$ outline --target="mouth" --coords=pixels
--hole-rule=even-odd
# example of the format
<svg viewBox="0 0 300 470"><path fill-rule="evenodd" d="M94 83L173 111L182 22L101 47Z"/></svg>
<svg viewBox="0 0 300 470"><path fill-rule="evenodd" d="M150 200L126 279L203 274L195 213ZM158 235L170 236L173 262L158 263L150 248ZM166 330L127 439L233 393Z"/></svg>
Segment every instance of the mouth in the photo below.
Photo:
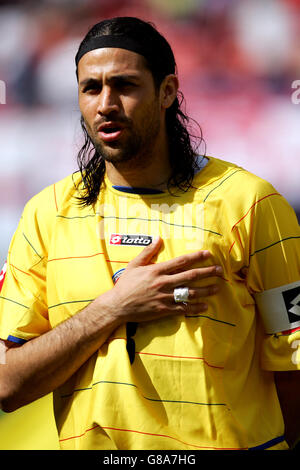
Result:
<svg viewBox="0 0 300 470"><path fill-rule="evenodd" d="M118 140L121 136L124 130L124 126L119 123L115 122L109 122L102 124L98 129L98 133L102 141L107 142L112 142Z"/></svg>

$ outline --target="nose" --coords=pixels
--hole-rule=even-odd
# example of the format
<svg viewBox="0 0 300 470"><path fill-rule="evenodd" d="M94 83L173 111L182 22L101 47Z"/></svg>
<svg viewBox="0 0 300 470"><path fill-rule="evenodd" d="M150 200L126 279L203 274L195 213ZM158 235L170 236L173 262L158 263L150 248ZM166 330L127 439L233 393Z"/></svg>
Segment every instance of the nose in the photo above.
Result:
<svg viewBox="0 0 300 470"><path fill-rule="evenodd" d="M113 112L118 112L120 107L119 105L119 101L118 97L111 87L107 86L103 86L103 87L99 96L98 108L97 110L99 114L104 115L108 115Z"/></svg>

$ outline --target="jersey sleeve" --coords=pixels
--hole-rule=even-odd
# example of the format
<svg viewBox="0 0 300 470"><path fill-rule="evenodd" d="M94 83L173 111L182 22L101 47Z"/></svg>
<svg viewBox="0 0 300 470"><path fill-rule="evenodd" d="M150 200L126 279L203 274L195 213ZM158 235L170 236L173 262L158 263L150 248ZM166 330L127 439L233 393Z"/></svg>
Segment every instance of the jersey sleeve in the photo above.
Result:
<svg viewBox="0 0 300 470"><path fill-rule="evenodd" d="M246 271L246 281L249 292L253 295L260 321L263 325L264 334L261 344L261 365L264 370L291 370L300 369L300 307L300 228L295 212L285 199L270 185L266 183L267 190L258 196L247 214L248 224L248 265Z"/></svg>
<svg viewBox="0 0 300 470"><path fill-rule="evenodd" d="M2 282L0 294L0 338L21 344L49 330L49 325L47 303L46 280L47 252L46 242L35 202L31 200L25 207L19 224L10 244L6 265L2 271Z"/></svg>

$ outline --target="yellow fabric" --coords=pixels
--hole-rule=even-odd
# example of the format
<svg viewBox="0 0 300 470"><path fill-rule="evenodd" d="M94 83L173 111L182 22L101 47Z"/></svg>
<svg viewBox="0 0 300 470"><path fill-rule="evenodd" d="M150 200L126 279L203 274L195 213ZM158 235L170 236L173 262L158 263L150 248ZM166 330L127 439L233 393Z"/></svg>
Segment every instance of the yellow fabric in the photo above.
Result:
<svg viewBox="0 0 300 470"><path fill-rule="evenodd" d="M6 339L9 335L26 340L39 335L75 314L95 298L114 286L112 277L142 250L141 244L111 245L111 235L160 235L165 242L155 261L161 262L191 251L206 249L214 256L204 264L218 263L224 267L224 277L218 280L221 290L218 295L206 299L209 309L203 314L171 317L139 324L135 335L136 351L134 363L130 364L126 348L126 325L116 330L99 351L60 389L55 392L55 411L61 447L67 449L244 449L261 445L284 434L283 422L273 378L273 370L293 370L299 368L298 361L291 361L295 341L300 338L300 333L265 335L252 294L300 280L300 231L295 214L283 197L268 183L235 165L210 157L207 166L195 177L192 188L184 194L141 195L124 193L112 187L107 179L95 208L79 208L73 181L80 182L79 174L71 176L41 192L28 203L10 248L6 277L0 296L0 337ZM277 443L276 448L287 448L285 441ZM211 282L211 278L197 283L202 286Z"/></svg>
<svg viewBox="0 0 300 470"><path fill-rule="evenodd" d="M50 394L12 413L0 415L0 450L60 450L55 422L53 416L52 395Z"/></svg>

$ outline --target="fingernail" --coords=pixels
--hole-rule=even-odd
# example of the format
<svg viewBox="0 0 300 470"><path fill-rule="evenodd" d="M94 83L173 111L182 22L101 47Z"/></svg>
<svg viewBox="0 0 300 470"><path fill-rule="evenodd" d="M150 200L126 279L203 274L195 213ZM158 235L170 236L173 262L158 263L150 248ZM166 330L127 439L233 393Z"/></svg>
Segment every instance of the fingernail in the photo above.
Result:
<svg viewBox="0 0 300 470"><path fill-rule="evenodd" d="M160 240L161 239L160 236L158 236L154 238L152 242L152 244L157 244Z"/></svg>
<svg viewBox="0 0 300 470"><path fill-rule="evenodd" d="M221 266L217 266L216 268L216 272L219 274L223 273L223 270Z"/></svg>

